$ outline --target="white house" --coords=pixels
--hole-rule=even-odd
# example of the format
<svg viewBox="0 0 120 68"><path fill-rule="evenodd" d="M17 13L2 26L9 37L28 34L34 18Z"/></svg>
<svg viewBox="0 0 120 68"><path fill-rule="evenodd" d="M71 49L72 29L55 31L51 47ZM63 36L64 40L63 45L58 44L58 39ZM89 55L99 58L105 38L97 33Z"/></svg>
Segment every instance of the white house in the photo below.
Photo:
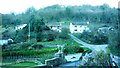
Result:
<svg viewBox="0 0 120 68"><path fill-rule="evenodd" d="M15 30L19 30L25 28L23 27L27 26L27 24L23 24L21 25L17 25L15 28Z"/></svg>
<svg viewBox="0 0 120 68"><path fill-rule="evenodd" d="M97 31L103 33L108 33L108 31L112 31L115 30L111 27L100 27L100 29L99 27Z"/></svg>
<svg viewBox="0 0 120 68"><path fill-rule="evenodd" d="M12 39L9 39L5 40L0 40L0 45L8 45L9 43L13 43L13 40Z"/></svg>
<svg viewBox="0 0 120 68"><path fill-rule="evenodd" d="M90 31L89 27L88 26L89 22L76 22L74 23L70 23L70 27L68 28L70 28L70 32L73 33L82 33L84 31Z"/></svg>

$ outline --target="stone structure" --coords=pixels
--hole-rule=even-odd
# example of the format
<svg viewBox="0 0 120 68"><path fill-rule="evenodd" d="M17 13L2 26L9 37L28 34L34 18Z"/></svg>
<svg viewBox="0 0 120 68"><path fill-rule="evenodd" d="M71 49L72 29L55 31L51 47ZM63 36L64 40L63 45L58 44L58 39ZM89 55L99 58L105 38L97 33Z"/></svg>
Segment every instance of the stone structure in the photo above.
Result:
<svg viewBox="0 0 120 68"><path fill-rule="evenodd" d="M56 66L67 62L65 58L65 54L64 56L63 49L64 45L58 45L58 51L59 52L55 53L54 58L45 60L45 64L49 66Z"/></svg>

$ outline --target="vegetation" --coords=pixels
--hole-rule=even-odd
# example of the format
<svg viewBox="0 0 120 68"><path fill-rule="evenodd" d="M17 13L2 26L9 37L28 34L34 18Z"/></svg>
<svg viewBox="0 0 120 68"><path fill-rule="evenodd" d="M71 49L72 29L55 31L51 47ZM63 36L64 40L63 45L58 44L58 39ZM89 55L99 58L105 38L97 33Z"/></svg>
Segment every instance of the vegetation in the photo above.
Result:
<svg viewBox="0 0 120 68"><path fill-rule="evenodd" d="M15 63L9 64L3 67L4 68L19 68L17 67L22 68L20 67L24 68L29 67L33 66L31 67L38 65L37 63L31 62L21 62L19 63Z"/></svg>
<svg viewBox="0 0 120 68"><path fill-rule="evenodd" d="M72 45L76 45L79 46L77 45L81 46L82 45L78 43L71 39L64 40L62 39L57 39L57 40L45 42L38 42L38 44L58 44L59 46L59 44Z"/></svg>
<svg viewBox="0 0 120 68"><path fill-rule="evenodd" d="M107 44L108 42L108 38L107 34L95 31L90 32L84 31L83 33L79 34L74 34L75 36L84 41L91 44Z"/></svg>
<svg viewBox="0 0 120 68"><path fill-rule="evenodd" d="M75 22L82 21L80 22L86 21L90 21L88 22L95 24L93 25L89 25L89 26L92 30L92 32L84 32L81 34L76 34L77 37L86 42L94 44L109 44L109 48L111 52L112 53L116 55L120 56L120 50L119 52L120 46L120 41L119 37L120 33L120 27L118 18L119 14L116 12L120 10L116 8L110 8L109 5L105 4L104 4L100 6L92 6L88 5L78 6L71 6L63 7L59 5L56 5L50 6L37 10L33 7L28 8L26 11L20 14L16 14L12 13L8 14L2 14L2 27L0 24L0 32L2 35L2 39L8 39L10 38L14 40L14 44L12 44L8 46L2 46L2 51L4 52L0 52L0 55L1 53L3 57L10 56L29 56L42 58L41 62L44 63L44 60L50 58L52 58L55 52L57 52L57 48L44 47L41 45L48 44L64 44L66 45L64 51L64 52L69 54L73 53L86 52L91 52L91 50L80 46L82 45L76 42L71 39L70 38L68 34L69 32L68 27L70 23L71 22ZM104 62L109 62L109 58L107 53L106 55L102 50L100 53L99 51L94 60L91 59L91 57L89 62L88 60L88 65L101 65L102 62L104 66ZM56 22L60 24L60 22L64 25L61 33L51 30L47 24L52 24L56 23ZM113 29L113 30L109 32L103 33L97 31L100 27L98 26L102 24L105 24L106 26L114 28ZM20 30L15 30L15 27L22 24L27 24L27 26ZM92 60L94 62L91 64L89 64ZM19 65L23 64L24 66L24 63L22 63ZM29 33L30 31L30 35L29 37Z"/></svg>
<svg viewBox="0 0 120 68"><path fill-rule="evenodd" d="M117 30L113 30L115 31L111 31L109 35L109 50L110 50L112 54L119 56L120 56L120 50L119 52L120 46L119 35L119 31Z"/></svg>
<svg viewBox="0 0 120 68"><path fill-rule="evenodd" d="M2 52L2 56L21 56L19 55L26 56L37 56L41 54L47 53L51 53L56 52L57 49L55 48L43 48L39 50L28 50L14 51L6 52Z"/></svg>
<svg viewBox="0 0 120 68"><path fill-rule="evenodd" d="M120 38L119 40L120 36L120 21L119 23L120 20L116 20L119 22L116 22L112 23L112 25L114 28L114 30L110 31L109 34L109 39L108 44L109 42L109 48L112 54L119 56L120 56ZM117 19L120 19L120 14L119 16L120 10L119 8L118 10L118 15Z"/></svg>
<svg viewBox="0 0 120 68"><path fill-rule="evenodd" d="M18 14L15 15L14 13L6 14L2 14L2 25L4 28L13 27L13 28L18 25L23 24L28 24L26 25L30 24L31 32L31 36L32 34L31 38L36 38L38 42L39 41L42 41L44 37L48 35L50 36L51 36L50 39L47 40L55 40L53 39L57 37L53 37L53 36L57 36L53 34L56 34L54 33L52 34L52 37L51 34L49 34L49 31L47 33L46 29L48 29L49 30L47 26L46 24L49 23L49 24L53 24L57 22L58 23L62 21L66 23L62 23L65 25L67 25L70 23L68 22L85 21L89 21L91 23L96 23L100 24L101 23L106 24L110 24L118 22L117 17L118 16L117 13L117 9L115 8L110 8L109 5L105 4L104 4L100 6L92 6L88 5L78 6L72 6L62 7L59 5L55 5L46 7L42 9L37 10L33 7L28 8L24 13ZM16 42L22 42L27 41L28 37L27 34L28 36L28 27L27 25L26 29L22 30L23 31L9 32L10 33L7 37L7 38L11 38L16 41ZM3 38L6 38L6 36L4 35L9 34L5 32L4 34L3 32ZM23 38L25 40L21 40L21 39ZM47 35L43 34L46 33ZM51 39L51 38L51 37L53 38ZM16 35L13 35L14 34ZM20 41L17 40L20 40Z"/></svg>
<svg viewBox="0 0 120 68"><path fill-rule="evenodd" d="M38 65L36 63L32 62L19 62L21 63L17 63L10 66L29 66L27 67Z"/></svg>
<svg viewBox="0 0 120 68"><path fill-rule="evenodd" d="M66 45L64 51L62 51L66 54L79 53L84 52L84 49L82 47L78 46L70 45Z"/></svg>
<svg viewBox="0 0 120 68"><path fill-rule="evenodd" d="M110 56L109 55L111 54L107 53L103 52L105 51L99 51L98 53L97 51L95 55L94 53L95 57L89 57L86 59L84 59L88 61L85 62L85 66L89 66L87 67L92 66L98 67L96 66L105 67L110 65Z"/></svg>

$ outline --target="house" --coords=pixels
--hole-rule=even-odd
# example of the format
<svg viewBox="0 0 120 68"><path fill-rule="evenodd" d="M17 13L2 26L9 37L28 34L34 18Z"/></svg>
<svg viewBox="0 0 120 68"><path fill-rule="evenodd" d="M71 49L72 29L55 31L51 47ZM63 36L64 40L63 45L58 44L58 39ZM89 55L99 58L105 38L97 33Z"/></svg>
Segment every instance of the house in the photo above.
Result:
<svg viewBox="0 0 120 68"><path fill-rule="evenodd" d="M13 43L13 40L12 39L8 39L6 40L0 40L0 45L7 45Z"/></svg>
<svg viewBox="0 0 120 68"><path fill-rule="evenodd" d="M22 25L17 25L15 28L15 30L20 30L27 26L27 24L20 24Z"/></svg>
<svg viewBox="0 0 120 68"><path fill-rule="evenodd" d="M97 31L103 33L109 33L107 32L115 30L111 27L100 27L100 29L99 27Z"/></svg>
<svg viewBox="0 0 120 68"><path fill-rule="evenodd" d="M70 27L68 28L70 28L70 32L73 33L81 33L85 31L90 31L89 27L88 26L89 22L73 22L75 23L70 23Z"/></svg>
<svg viewBox="0 0 120 68"><path fill-rule="evenodd" d="M55 31L60 32L62 31L62 28L61 24L59 25L48 25L50 29Z"/></svg>

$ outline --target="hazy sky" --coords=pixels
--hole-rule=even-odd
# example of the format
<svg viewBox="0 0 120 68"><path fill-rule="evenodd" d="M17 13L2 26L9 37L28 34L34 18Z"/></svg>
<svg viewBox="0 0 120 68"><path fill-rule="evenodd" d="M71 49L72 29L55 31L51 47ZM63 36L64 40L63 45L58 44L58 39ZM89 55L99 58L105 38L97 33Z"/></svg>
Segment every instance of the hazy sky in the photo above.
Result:
<svg viewBox="0 0 120 68"><path fill-rule="evenodd" d="M109 4L111 7L116 7L117 9L119 0L0 0L0 13L8 13L12 12L19 13L23 12L28 8L32 6L33 6L37 9L43 8L44 7L56 4L63 5L67 5L65 6L72 5L81 5L86 4L95 5L93 6L97 5L101 5L105 3Z"/></svg>

